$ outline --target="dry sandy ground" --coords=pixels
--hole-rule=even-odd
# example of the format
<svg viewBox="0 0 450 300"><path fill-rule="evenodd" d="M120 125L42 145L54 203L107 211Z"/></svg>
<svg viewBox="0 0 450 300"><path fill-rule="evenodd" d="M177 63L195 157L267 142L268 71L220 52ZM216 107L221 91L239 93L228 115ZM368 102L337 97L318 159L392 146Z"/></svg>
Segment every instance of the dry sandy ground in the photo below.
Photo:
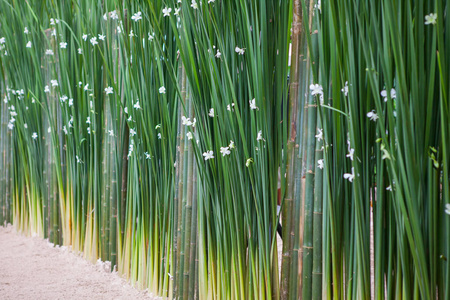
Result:
<svg viewBox="0 0 450 300"><path fill-rule="evenodd" d="M146 292L135 289L115 273L108 272L106 265L99 263L94 265L64 248L55 248L45 240L38 238L31 238L23 236L17 233L14 227L10 226L6 228L0 226L0 299L124 299L153 299Z"/></svg>

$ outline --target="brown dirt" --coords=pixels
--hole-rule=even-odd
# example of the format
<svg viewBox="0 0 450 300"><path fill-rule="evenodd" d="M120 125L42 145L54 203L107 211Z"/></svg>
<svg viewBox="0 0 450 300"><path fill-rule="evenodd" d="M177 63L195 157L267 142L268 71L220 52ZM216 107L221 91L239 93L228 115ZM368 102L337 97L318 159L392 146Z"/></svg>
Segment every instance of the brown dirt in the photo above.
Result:
<svg viewBox="0 0 450 300"><path fill-rule="evenodd" d="M55 247L47 241L37 237L31 238L18 234L12 225L5 227L0 226L0 299L124 299L152 299L148 293L135 289L115 273L111 273L107 264L99 262L95 265L74 254L66 247Z"/></svg>

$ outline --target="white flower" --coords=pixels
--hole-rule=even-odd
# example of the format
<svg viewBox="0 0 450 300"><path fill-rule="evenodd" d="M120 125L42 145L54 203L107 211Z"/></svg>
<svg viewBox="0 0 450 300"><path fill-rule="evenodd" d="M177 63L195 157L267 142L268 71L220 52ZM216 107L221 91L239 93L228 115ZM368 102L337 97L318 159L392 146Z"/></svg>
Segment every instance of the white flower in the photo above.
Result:
<svg viewBox="0 0 450 300"><path fill-rule="evenodd" d="M343 175L344 179L348 179L350 183L351 182L352 182L354 178L354 169L352 166L352 168L351 171L352 169L351 173L346 173Z"/></svg>
<svg viewBox="0 0 450 300"><path fill-rule="evenodd" d="M367 117L369 117L371 121L375 121L379 118L378 116L375 112L375 110L373 110L367 113Z"/></svg>
<svg viewBox="0 0 450 300"><path fill-rule="evenodd" d="M14 127L14 124L10 122L9 124L8 122L8 127L11 131Z"/></svg>
<svg viewBox="0 0 450 300"><path fill-rule="evenodd" d="M135 135L136 135L136 133L135 129L131 128L129 133L131 137Z"/></svg>
<svg viewBox="0 0 450 300"><path fill-rule="evenodd" d="M234 141L230 140L230 143L228 147L231 149L234 149L235 147Z"/></svg>
<svg viewBox="0 0 450 300"><path fill-rule="evenodd" d="M179 15L179 14L181 10L181 8L175 8L174 15Z"/></svg>
<svg viewBox="0 0 450 300"><path fill-rule="evenodd" d="M52 87L55 87L59 85L57 80L51 80L51 83Z"/></svg>
<svg viewBox="0 0 450 300"><path fill-rule="evenodd" d="M155 33L152 34L148 33L148 40L151 41L155 38L154 37Z"/></svg>
<svg viewBox="0 0 450 300"><path fill-rule="evenodd" d="M208 151L207 151L203 153L203 154L205 161L210 160L208 159L213 159L214 157L214 155L212 154L214 154L212 150Z"/></svg>
<svg viewBox="0 0 450 300"><path fill-rule="evenodd" d="M144 153L146 159L151 159L151 157L149 153L147 152Z"/></svg>
<svg viewBox="0 0 450 300"><path fill-rule="evenodd" d="M106 88L105 89L105 93L108 94L112 94L113 92L113 88L109 86Z"/></svg>
<svg viewBox="0 0 450 300"><path fill-rule="evenodd" d="M45 54L50 56L54 55L54 53L51 49L47 49L45 52Z"/></svg>
<svg viewBox="0 0 450 300"><path fill-rule="evenodd" d="M243 55L245 52L245 48L239 48L237 45L235 48L235 52L239 54L237 55Z"/></svg>
<svg viewBox="0 0 450 300"><path fill-rule="evenodd" d="M54 26L55 24L55 20L57 24L58 23L60 22L58 21L60 20L51 18L50 20L50 24Z"/></svg>
<svg viewBox="0 0 450 300"><path fill-rule="evenodd" d="M112 130L108 130L109 136L114 136L114 131Z"/></svg>
<svg viewBox="0 0 450 300"><path fill-rule="evenodd" d="M119 18L117 13L114 9L114 11L110 12L110 18L116 20Z"/></svg>
<svg viewBox="0 0 450 300"><path fill-rule="evenodd" d="M68 134L68 130L67 130L66 126L63 126L63 130L66 135Z"/></svg>
<svg viewBox="0 0 450 300"><path fill-rule="evenodd" d="M161 133L158 133L157 135L159 140L160 138L161 140L162 135L161 137Z"/></svg>
<svg viewBox="0 0 450 300"><path fill-rule="evenodd" d="M77 52L78 50L78 54L80 54L81 56L82 52L82 48L78 48Z"/></svg>
<svg viewBox="0 0 450 300"><path fill-rule="evenodd" d="M323 89L321 85L319 84L312 84L310 85L311 95L315 96L313 95L323 95Z"/></svg>
<svg viewBox="0 0 450 300"><path fill-rule="evenodd" d="M198 5L195 0L192 0L191 5L192 8L194 9L198 9Z"/></svg>
<svg viewBox="0 0 450 300"><path fill-rule="evenodd" d="M77 163L81 163L79 164L83 163L81 159L80 159L78 155L76 155L76 157Z"/></svg>
<svg viewBox="0 0 450 300"><path fill-rule="evenodd" d="M193 139L193 135L192 132L188 132L186 135L188 139L189 140Z"/></svg>
<svg viewBox="0 0 450 300"><path fill-rule="evenodd" d="M390 92L390 98L392 99L396 99L396 91L393 87ZM388 98L387 97L387 92L386 90L382 90L380 94L381 94L382 97L384 97L384 102L387 102Z"/></svg>
<svg viewBox="0 0 450 300"><path fill-rule="evenodd" d="M184 116L181 117L182 121L182 125L189 126L190 126L192 125L192 121L191 123L190 118L187 118Z"/></svg>
<svg viewBox="0 0 450 300"><path fill-rule="evenodd" d="M83 34L82 37L83 40L86 41L88 37L88 35L87 34Z"/></svg>
<svg viewBox="0 0 450 300"><path fill-rule="evenodd" d="M220 58L222 54L221 53L219 50L218 48L215 56L216 58Z"/></svg>
<svg viewBox="0 0 450 300"><path fill-rule="evenodd" d="M98 37L92 37L90 40L91 43L94 47L97 43L98 45L97 38Z"/></svg>
<svg viewBox="0 0 450 300"><path fill-rule="evenodd" d="M252 158L248 158L246 161L246 167L249 167L252 162L253 164L253 159Z"/></svg>
<svg viewBox="0 0 450 300"><path fill-rule="evenodd" d="M350 158L351 161L353 161L353 158L355 149L351 148L350 150L349 148L349 154L346 155L346 157Z"/></svg>
<svg viewBox="0 0 450 300"><path fill-rule="evenodd" d="M429 25L430 24L435 25L437 20L437 14L435 13L430 13L430 14L425 16L425 25Z"/></svg>
<svg viewBox="0 0 450 300"><path fill-rule="evenodd" d="M65 103L68 98L68 96L64 95L60 97L60 101L64 103Z"/></svg>
<svg viewBox="0 0 450 300"><path fill-rule="evenodd" d="M140 11L136 13L130 18L136 22L140 20L141 19L142 19L141 13Z"/></svg>
<svg viewBox="0 0 450 300"><path fill-rule="evenodd" d="M90 118L91 117L87 117L86 123L90 124L91 123Z"/></svg>
<svg viewBox="0 0 450 300"><path fill-rule="evenodd" d="M231 107L229 103L229 105L227 105L227 109L228 111L232 111L232 107L233 109L235 105L234 103L231 103ZM234 112L234 109L233 110Z"/></svg>
<svg viewBox="0 0 450 300"><path fill-rule="evenodd" d="M321 0L318 0L317 4L314 5L314 8L319 10L320 14L321 12Z"/></svg>
<svg viewBox="0 0 450 300"><path fill-rule="evenodd" d="M208 0L208 3L214 3L216 1L214 0Z"/></svg>
<svg viewBox="0 0 450 300"><path fill-rule="evenodd" d="M172 10L171 8L167 7L166 7L161 11L163 12L163 16L166 17L166 16L170 16L170 14Z"/></svg>
<svg viewBox="0 0 450 300"><path fill-rule="evenodd" d="M323 138L323 129L318 128L318 134L314 136L316 137L318 141L321 141Z"/></svg>
<svg viewBox="0 0 450 300"><path fill-rule="evenodd" d="M392 186L390 185L385 189L388 191L392 191Z"/></svg>
<svg viewBox="0 0 450 300"><path fill-rule="evenodd" d="M208 115L211 117L214 117L214 108L211 108L209 111Z"/></svg>
<svg viewBox="0 0 450 300"><path fill-rule="evenodd" d="M28 41L27 45L26 43L26 48L31 48L32 46L32 45L31 41Z"/></svg>
<svg viewBox="0 0 450 300"><path fill-rule="evenodd" d="M71 99L73 98L69 99L68 106L69 104L69 107L73 106L73 99Z"/></svg>
<svg viewBox="0 0 450 300"><path fill-rule="evenodd" d="M104 41L106 37L105 35L99 34L98 33L98 37L99 39Z"/></svg>
<svg viewBox="0 0 450 300"><path fill-rule="evenodd" d="M249 101L250 105L250 109L255 110L259 108L257 107L256 104L255 98Z"/></svg>
<svg viewBox="0 0 450 300"><path fill-rule="evenodd" d="M320 169L323 169L324 167L324 161L325 160L321 159L317 161L318 165L319 170Z"/></svg>
<svg viewBox="0 0 450 300"><path fill-rule="evenodd" d="M1 37L3 38L0 38L0 45L5 44L6 40L5 37Z"/></svg>
<svg viewBox="0 0 450 300"><path fill-rule="evenodd" d="M265 141L262 136L262 130L260 130L257 135L257 141L263 140L264 141Z"/></svg>
<svg viewBox="0 0 450 300"><path fill-rule="evenodd" d="M24 33L27 34L29 34L29 31L27 27L24 28Z"/></svg>
<svg viewBox="0 0 450 300"><path fill-rule="evenodd" d="M139 102L139 100L132 106L136 109L141 109Z"/></svg>
<svg viewBox="0 0 450 300"><path fill-rule="evenodd" d="M346 97L348 94L348 80L347 82L346 80L345 85L343 89L341 89L341 93L342 91Z"/></svg>
<svg viewBox="0 0 450 300"><path fill-rule="evenodd" d="M450 204L448 203L446 204L445 205L445 213L450 215Z"/></svg>
<svg viewBox="0 0 450 300"><path fill-rule="evenodd" d="M103 16L103 18L106 22L107 20L107 14L106 12Z"/></svg>
<svg viewBox="0 0 450 300"><path fill-rule="evenodd" d="M166 92L166 88L163 86L162 85L159 89L159 93L161 94L165 94Z"/></svg>
<svg viewBox="0 0 450 300"><path fill-rule="evenodd" d="M49 87L47 84L44 88L44 92L47 93L51 92L50 91Z"/></svg>
<svg viewBox="0 0 450 300"><path fill-rule="evenodd" d="M50 133L51 133L51 127L48 127L47 132Z"/></svg>
<svg viewBox="0 0 450 300"><path fill-rule="evenodd" d="M128 108L126 106L124 109L125 114L128 114Z"/></svg>
<svg viewBox="0 0 450 300"><path fill-rule="evenodd" d="M134 30L130 30L129 37L134 37L135 35L133 31Z"/></svg>
<svg viewBox="0 0 450 300"><path fill-rule="evenodd" d="M35 141L38 137L37 133L35 132L33 132L32 137Z"/></svg>
<svg viewBox="0 0 450 300"><path fill-rule="evenodd" d="M60 48L65 49L66 49L67 46L67 42L61 42L60 44Z"/></svg>
<svg viewBox="0 0 450 300"><path fill-rule="evenodd" d="M223 157L227 155L231 154L231 150L230 152L229 147L221 147L220 150L221 154L222 152Z"/></svg>

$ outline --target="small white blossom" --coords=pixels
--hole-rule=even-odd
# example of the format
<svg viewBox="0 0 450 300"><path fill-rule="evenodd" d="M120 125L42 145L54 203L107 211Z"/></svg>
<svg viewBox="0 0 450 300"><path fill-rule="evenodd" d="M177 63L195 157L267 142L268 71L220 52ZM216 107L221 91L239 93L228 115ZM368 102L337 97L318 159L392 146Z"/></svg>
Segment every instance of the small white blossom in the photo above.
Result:
<svg viewBox="0 0 450 300"><path fill-rule="evenodd" d="M24 28L24 33L27 34L29 34L29 31L27 27Z"/></svg>
<svg viewBox="0 0 450 300"><path fill-rule="evenodd" d="M119 17L116 11L114 10L115 11L111 11L110 14L110 18L114 20L117 20Z"/></svg>
<svg viewBox="0 0 450 300"><path fill-rule="evenodd" d="M230 140L230 143L228 147L231 149L234 149L235 147L234 141Z"/></svg>
<svg viewBox="0 0 450 300"><path fill-rule="evenodd" d="M174 13L174 15L179 15L179 14L181 10L181 8L175 8Z"/></svg>
<svg viewBox="0 0 450 300"><path fill-rule="evenodd" d="M31 41L28 41L27 45L26 43L26 48L31 48L32 46L32 45Z"/></svg>
<svg viewBox="0 0 450 300"><path fill-rule="evenodd" d="M67 42L61 42L60 44L60 48L65 49L67 48Z"/></svg>
<svg viewBox="0 0 450 300"><path fill-rule="evenodd" d="M68 130L67 130L66 126L63 126L63 132L67 135L68 134Z"/></svg>
<svg viewBox="0 0 450 300"><path fill-rule="evenodd" d="M24 123L24 128L27 129L28 128L27 123Z"/></svg>
<svg viewBox="0 0 450 300"><path fill-rule="evenodd" d="M195 0L192 0L191 5L192 8L194 9L198 9L198 5Z"/></svg>
<svg viewBox="0 0 450 300"><path fill-rule="evenodd" d="M323 140L323 129L319 128L318 129L318 134L316 135L315 136L319 142L322 140Z"/></svg>
<svg viewBox="0 0 450 300"><path fill-rule="evenodd" d="M448 203L446 204L445 205L445 213L449 215L450 215L450 204Z"/></svg>
<svg viewBox="0 0 450 300"><path fill-rule="evenodd" d="M161 133L158 133L157 135L159 140L160 139L162 138Z"/></svg>
<svg viewBox="0 0 450 300"><path fill-rule="evenodd" d="M92 37L90 40L91 44L94 46L98 44L97 37Z"/></svg>
<svg viewBox="0 0 450 300"><path fill-rule="evenodd" d="M354 153L355 149L351 148L350 150L349 148L349 153L345 156L349 158L350 158L351 161L353 161Z"/></svg>
<svg viewBox="0 0 450 300"><path fill-rule="evenodd" d="M262 130L260 130L257 135L257 141L263 140L264 141L265 141L263 137L262 136Z"/></svg>
<svg viewBox="0 0 450 300"><path fill-rule="evenodd" d="M390 98L392 99L396 99L396 91L393 87L390 92ZM388 98L387 97L387 92L386 90L382 90L380 94L384 98L384 102L387 102Z"/></svg>
<svg viewBox="0 0 450 300"><path fill-rule="evenodd" d="M385 189L388 191L392 191L392 186L390 185Z"/></svg>
<svg viewBox="0 0 450 300"><path fill-rule="evenodd" d="M260 109L256 106L256 102L255 98L249 101L250 105L250 109L255 110Z"/></svg>
<svg viewBox="0 0 450 300"><path fill-rule="evenodd" d="M323 95L323 89L321 85L319 84L312 84L310 85L311 95L315 96L313 95Z"/></svg>
<svg viewBox="0 0 450 300"><path fill-rule="evenodd" d="M135 135L136 135L136 133L135 129L131 128L129 134L130 132L130 135L131 137Z"/></svg>
<svg viewBox="0 0 450 300"><path fill-rule="evenodd" d="M108 94L112 94L113 92L113 88L109 86L106 88L105 87L105 92L108 96Z"/></svg>
<svg viewBox="0 0 450 300"><path fill-rule="evenodd" d="M128 108L126 106L124 109L125 114L128 114Z"/></svg>
<svg viewBox="0 0 450 300"><path fill-rule="evenodd" d="M53 50L49 49L48 48L45 52L45 54L50 56L54 55L54 54Z"/></svg>
<svg viewBox="0 0 450 300"><path fill-rule="evenodd" d="M68 98L68 96L66 95L64 95L60 97L60 101L64 103L65 103Z"/></svg>
<svg viewBox="0 0 450 300"><path fill-rule="evenodd" d="M351 173L346 173L343 175L344 179L348 179L350 183L351 182L352 182L354 178L354 169L352 166L352 168L351 171L352 169Z"/></svg>
<svg viewBox="0 0 450 300"><path fill-rule="evenodd" d="M373 110L367 113L367 117L369 117L371 121L375 121L379 118L378 116L375 112L375 110Z"/></svg>
<svg viewBox="0 0 450 300"><path fill-rule="evenodd" d="M76 155L77 164L78 162L79 164L83 163L81 159L80 159L78 155Z"/></svg>
<svg viewBox="0 0 450 300"><path fill-rule="evenodd" d="M186 135L188 139L189 140L193 139L193 135L192 132L188 132Z"/></svg>
<svg viewBox="0 0 450 300"><path fill-rule="evenodd" d="M432 24L430 25L435 25L437 20L437 14L435 13L430 13L430 14L425 16L425 25L427 25Z"/></svg>
<svg viewBox="0 0 450 300"><path fill-rule="evenodd" d="M235 104L233 103L232 102L230 107L230 103L228 106L227 104L227 109L228 111L232 111L232 107L234 112L234 108Z"/></svg>
<svg viewBox="0 0 450 300"><path fill-rule="evenodd" d="M229 147L221 147L220 150L221 154L222 152L223 157L227 155L231 154L231 150L230 152Z"/></svg>
<svg viewBox="0 0 450 300"><path fill-rule="evenodd" d="M71 99L73 98L69 99L68 106L69 104L69 107L73 106L73 99Z"/></svg>
<svg viewBox="0 0 450 300"><path fill-rule="evenodd" d="M44 92L47 93L51 92L50 91L49 87L47 84L44 88Z"/></svg>
<svg viewBox="0 0 450 300"><path fill-rule="evenodd" d="M83 40L86 41L88 37L88 35L87 34L83 34L82 37Z"/></svg>
<svg viewBox="0 0 450 300"><path fill-rule="evenodd" d="M322 159L320 159L316 162L318 163L318 167L319 169L323 169L324 167L324 160Z"/></svg>
<svg viewBox="0 0 450 300"><path fill-rule="evenodd" d="M341 92L343 92L345 96L348 96L348 81L346 81L344 86L341 90Z"/></svg>
<svg viewBox="0 0 450 300"><path fill-rule="evenodd" d="M214 154L212 150L208 151L207 151L203 153L203 154L205 161L210 160L208 159L213 159L214 157L214 155L212 154Z"/></svg>
<svg viewBox="0 0 450 300"><path fill-rule="evenodd" d="M249 167L252 162L253 164L253 159L252 158L248 158L246 161L246 167Z"/></svg>
<svg viewBox="0 0 450 300"><path fill-rule="evenodd" d="M141 109L139 102L139 100L132 106L136 109Z"/></svg>
<svg viewBox="0 0 450 300"><path fill-rule="evenodd" d="M32 137L35 141L38 137L37 133L35 132L33 132Z"/></svg>
<svg viewBox="0 0 450 300"><path fill-rule="evenodd" d="M211 108L209 111L208 115L211 117L214 117L214 108Z"/></svg>
<svg viewBox="0 0 450 300"><path fill-rule="evenodd" d="M77 52L78 50L78 54L80 54L81 56L82 52L82 48L78 48Z"/></svg>
<svg viewBox="0 0 450 300"><path fill-rule="evenodd" d="M98 38L103 41L105 40L106 36L101 34L98 34Z"/></svg>
<svg viewBox="0 0 450 300"><path fill-rule="evenodd" d="M163 86L162 85L159 89L159 93L161 94L165 94L166 92L166 88Z"/></svg>
<svg viewBox="0 0 450 300"><path fill-rule="evenodd" d="M151 157L149 153L147 152L144 153L146 159L151 159Z"/></svg>
<svg viewBox="0 0 450 300"><path fill-rule="evenodd" d="M51 83L52 87L57 87L59 85L57 80L53 79L55 80L51 80Z"/></svg>
<svg viewBox="0 0 450 300"><path fill-rule="evenodd" d="M222 54L219 50L218 48L215 56L216 58L220 58Z"/></svg>
<svg viewBox="0 0 450 300"><path fill-rule="evenodd" d="M108 130L109 137L110 136L114 136L114 131L112 130Z"/></svg>
<svg viewBox="0 0 450 300"><path fill-rule="evenodd" d="M6 41L5 37L1 37L3 38L0 38L0 45L7 43L6 42Z"/></svg>
<svg viewBox="0 0 450 300"><path fill-rule="evenodd" d="M87 117L86 123L89 124L91 123L90 117Z"/></svg>
<svg viewBox="0 0 450 300"><path fill-rule="evenodd" d="M235 48L235 52L239 54L237 55L243 55L245 52L245 48L239 48L237 45Z"/></svg>
<svg viewBox="0 0 450 300"><path fill-rule="evenodd" d="M170 16L170 14L172 10L171 8L167 7L166 7L161 11L163 12L163 16L166 17L166 16Z"/></svg>
<svg viewBox="0 0 450 300"><path fill-rule="evenodd" d="M130 18L136 22L142 19L142 16L140 11L136 13Z"/></svg>

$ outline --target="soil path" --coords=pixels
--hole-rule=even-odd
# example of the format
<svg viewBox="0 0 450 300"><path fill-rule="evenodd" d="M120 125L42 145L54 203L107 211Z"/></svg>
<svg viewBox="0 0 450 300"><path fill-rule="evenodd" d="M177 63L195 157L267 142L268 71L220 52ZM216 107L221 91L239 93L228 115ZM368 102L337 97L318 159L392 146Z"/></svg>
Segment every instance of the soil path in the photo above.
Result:
<svg viewBox="0 0 450 300"><path fill-rule="evenodd" d="M146 292L135 289L115 273L110 273L107 265L102 263L92 264L71 252L65 247L54 247L47 241L40 238L31 238L20 235L13 226L4 227L0 226L0 299L124 299L157 299L149 296Z"/></svg>

